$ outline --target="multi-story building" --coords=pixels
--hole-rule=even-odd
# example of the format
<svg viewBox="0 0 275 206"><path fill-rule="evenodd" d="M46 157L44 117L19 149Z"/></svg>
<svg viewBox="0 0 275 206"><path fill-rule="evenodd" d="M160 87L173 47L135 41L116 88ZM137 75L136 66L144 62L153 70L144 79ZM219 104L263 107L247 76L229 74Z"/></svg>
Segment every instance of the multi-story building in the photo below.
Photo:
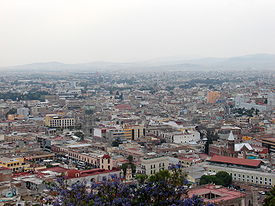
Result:
<svg viewBox="0 0 275 206"><path fill-rule="evenodd" d="M55 128L65 128L74 127L75 125L75 119L70 117L66 117L55 114L49 114L45 116L44 120L45 126Z"/></svg>
<svg viewBox="0 0 275 206"><path fill-rule="evenodd" d="M261 141L263 146L267 147L269 152L275 153L275 138L262 138Z"/></svg>
<svg viewBox="0 0 275 206"><path fill-rule="evenodd" d="M0 166L10 169L14 172L20 172L30 169L30 164L26 163L24 159L25 158L13 158L4 157L0 158Z"/></svg>
<svg viewBox="0 0 275 206"><path fill-rule="evenodd" d="M94 135L96 138L100 138L104 139L108 141L112 141L116 139L127 140L135 140L143 136L145 136L145 130L144 126L135 125L133 126L129 126L114 128L95 128L94 131Z"/></svg>
<svg viewBox="0 0 275 206"><path fill-rule="evenodd" d="M224 171L228 173L232 176L233 181L242 182L250 184L254 184L266 186L273 186L275 183L275 174L264 170L261 167L262 161L260 160L253 160L240 158L236 158L223 156L213 156L205 166L208 172L214 172L216 173L220 171Z"/></svg>
<svg viewBox="0 0 275 206"><path fill-rule="evenodd" d="M139 172L143 174L150 175L154 174L162 170L167 170L169 165L169 157L165 156L153 156L155 157L150 157L142 159L141 164L140 170Z"/></svg>

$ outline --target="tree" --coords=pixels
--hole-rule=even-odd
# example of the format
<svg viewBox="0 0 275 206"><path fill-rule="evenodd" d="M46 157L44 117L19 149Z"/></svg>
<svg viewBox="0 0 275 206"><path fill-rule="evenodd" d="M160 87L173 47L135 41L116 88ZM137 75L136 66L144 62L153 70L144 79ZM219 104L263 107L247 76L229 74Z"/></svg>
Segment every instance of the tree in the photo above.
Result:
<svg viewBox="0 0 275 206"><path fill-rule="evenodd" d="M122 143L120 139L115 139L112 143L112 147L117 147Z"/></svg>
<svg viewBox="0 0 275 206"><path fill-rule="evenodd" d="M226 187L230 185L231 183L232 185L232 176L227 173L228 172L221 171L219 172L215 175L203 175L200 179L200 185L208 184L213 183L219 185L225 186Z"/></svg>
<svg viewBox="0 0 275 206"><path fill-rule="evenodd" d="M144 184L145 182L148 178L149 177L145 174L137 174L135 177L135 178L140 184Z"/></svg>
<svg viewBox="0 0 275 206"><path fill-rule="evenodd" d="M113 177L113 179L108 181L104 181L100 183L91 182L91 187L81 181L69 186L64 178L60 178L56 181L59 182L51 188L55 195L55 201L51 202L56 206L87 206L99 206L103 205L126 206L130 205L139 206L178 206L182 205L191 206L203 206L203 200L194 195L192 198L186 198L187 192L185 182L180 178L181 182L174 182L173 178L181 177L182 171L178 168L172 168L169 175L167 171L154 174L159 178L153 178L154 180L150 180L144 175L140 175L142 181L137 184L133 183L131 184L124 184L117 178Z"/></svg>
<svg viewBox="0 0 275 206"><path fill-rule="evenodd" d="M80 138L81 141L85 140L84 139L84 133L79 131L77 132L75 132L74 135Z"/></svg>
<svg viewBox="0 0 275 206"><path fill-rule="evenodd" d="M123 171L124 177L126 175L126 171L129 165L131 168L133 173L137 172L136 171L136 166L132 163L123 163L121 167L121 168Z"/></svg>
<svg viewBox="0 0 275 206"><path fill-rule="evenodd" d="M273 186L273 187L268 193L264 201L264 205L262 206L275 206L275 186Z"/></svg>
<svg viewBox="0 0 275 206"><path fill-rule="evenodd" d="M129 162L130 163L134 162L133 161L133 156L131 155L130 154L127 158L127 159Z"/></svg>

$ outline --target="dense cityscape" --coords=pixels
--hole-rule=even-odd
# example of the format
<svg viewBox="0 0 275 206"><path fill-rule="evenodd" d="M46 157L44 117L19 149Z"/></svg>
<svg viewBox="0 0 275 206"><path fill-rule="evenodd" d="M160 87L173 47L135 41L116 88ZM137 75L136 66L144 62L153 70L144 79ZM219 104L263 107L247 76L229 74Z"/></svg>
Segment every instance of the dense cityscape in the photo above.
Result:
<svg viewBox="0 0 275 206"><path fill-rule="evenodd" d="M251 69L247 71L168 71L159 72L109 71L87 72L40 72L8 71L2 73L0 84L0 205L168 205L218 205L239 206L274 205L275 165L275 89L275 71L260 71Z"/></svg>
<svg viewBox="0 0 275 206"><path fill-rule="evenodd" d="M275 206L275 6L275 0L0 0L0 206Z"/></svg>

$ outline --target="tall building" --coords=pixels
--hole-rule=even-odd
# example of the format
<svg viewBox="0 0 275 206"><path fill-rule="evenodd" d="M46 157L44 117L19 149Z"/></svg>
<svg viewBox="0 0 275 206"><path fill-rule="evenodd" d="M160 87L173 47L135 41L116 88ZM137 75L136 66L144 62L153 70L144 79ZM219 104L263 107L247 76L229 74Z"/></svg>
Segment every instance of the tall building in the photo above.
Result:
<svg viewBox="0 0 275 206"><path fill-rule="evenodd" d="M217 103L215 102L219 99L220 95L220 92L216 91L209 91L207 94L207 103L212 103L210 104Z"/></svg>
<svg viewBox="0 0 275 206"><path fill-rule="evenodd" d="M67 128L75 126L75 120L74 118L66 117L61 116L56 114L49 114L45 116L44 120L45 126L55 128Z"/></svg>

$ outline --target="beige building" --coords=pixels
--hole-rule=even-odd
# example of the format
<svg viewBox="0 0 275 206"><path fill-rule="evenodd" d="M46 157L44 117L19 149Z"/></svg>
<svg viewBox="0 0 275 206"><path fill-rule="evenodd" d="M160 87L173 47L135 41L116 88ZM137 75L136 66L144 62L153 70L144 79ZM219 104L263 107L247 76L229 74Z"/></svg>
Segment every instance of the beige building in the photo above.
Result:
<svg viewBox="0 0 275 206"><path fill-rule="evenodd" d="M45 126L49 127L58 128L66 128L75 126L75 120L74 118L66 117L61 116L56 114L49 114L45 116L44 120Z"/></svg>
<svg viewBox="0 0 275 206"><path fill-rule="evenodd" d="M275 174L273 173L263 172L257 169L249 169L232 167L228 167L208 164L206 167L207 171L216 173L220 171L224 171L228 173L232 176L233 181L248 183L253 184L269 186L274 186L275 184Z"/></svg>
<svg viewBox="0 0 275 206"><path fill-rule="evenodd" d="M142 159L141 164L140 170L139 172L143 174L150 175L154 174L162 170L167 170L169 165L169 157L165 156L162 156L158 157L150 157Z"/></svg>

